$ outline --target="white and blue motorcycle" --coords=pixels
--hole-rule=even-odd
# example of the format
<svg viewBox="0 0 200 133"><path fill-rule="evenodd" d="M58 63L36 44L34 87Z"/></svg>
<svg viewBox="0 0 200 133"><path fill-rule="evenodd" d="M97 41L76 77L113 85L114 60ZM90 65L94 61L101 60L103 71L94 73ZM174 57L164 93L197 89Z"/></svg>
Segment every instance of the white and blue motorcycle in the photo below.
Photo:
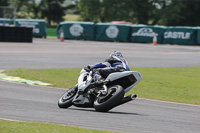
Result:
<svg viewBox="0 0 200 133"><path fill-rule="evenodd" d="M93 108L97 111L102 112L106 112L117 106L128 102L133 100L138 96L134 94L132 94L128 96L124 96L127 92L131 90L132 86L133 87L141 81L142 77L140 73L136 71L131 71L117 72L109 74L107 78L103 80L103 82L96 84L93 79L93 73L92 71L88 72L83 69L82 69L80 73L80 75L78 79L78 84L66 91L61 97L58 102L58 106L61 108L67 108L73 105L77 107L89 107Z"/></svg>

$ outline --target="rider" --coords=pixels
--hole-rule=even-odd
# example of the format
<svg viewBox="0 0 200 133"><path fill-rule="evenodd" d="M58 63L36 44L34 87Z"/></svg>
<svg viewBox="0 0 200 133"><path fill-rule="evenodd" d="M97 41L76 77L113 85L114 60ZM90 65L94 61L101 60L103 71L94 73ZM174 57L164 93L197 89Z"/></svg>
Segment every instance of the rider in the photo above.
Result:
<svg viewBox="0 0 200 133"><path fill-rule="evenodd" d="M114 52L110 54L110 57L103 62L102 63L98 63L92 66L89 65L83 69L87 70L85 71L89 71L91 70L95 71L95 74L94 79L97 83L100 79L105 78L111 73L117 72L130 71L129 66L128 68L128 63L124 57L122 56L121 52L114 51Z"/></svg>
<svg viewBox="0 0 200 133"><path fill-rule="evenodd" d="M94 65L89 65L83 68L88 72L91 71L93 71L94 75L93 78L96 84L97 86L97 84L101 84L102 82L103 77L104 79L111 73L117 72L130 71L129 66L128 68L128 64L126 60L127 59L124 59L121 53L122 52L113 51L115 52L111 53L110 57L103 62L102 63L98 63ZM84 97L83 94L84 90L80 90L79 88L78 93L79 96L73 101L75 102Z"/></svg>

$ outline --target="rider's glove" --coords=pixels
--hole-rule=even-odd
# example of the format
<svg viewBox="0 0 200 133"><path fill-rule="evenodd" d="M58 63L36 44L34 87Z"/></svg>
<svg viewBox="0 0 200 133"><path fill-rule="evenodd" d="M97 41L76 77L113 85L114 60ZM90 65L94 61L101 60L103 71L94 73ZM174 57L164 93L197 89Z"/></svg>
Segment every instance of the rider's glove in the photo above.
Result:
<svg viewBox="0 0 200 133"><path fill-rule="evenodd" d="M84 67L84 71L85 70L88 72L90 72L91 68L89 64L88 66Z"/></svg>

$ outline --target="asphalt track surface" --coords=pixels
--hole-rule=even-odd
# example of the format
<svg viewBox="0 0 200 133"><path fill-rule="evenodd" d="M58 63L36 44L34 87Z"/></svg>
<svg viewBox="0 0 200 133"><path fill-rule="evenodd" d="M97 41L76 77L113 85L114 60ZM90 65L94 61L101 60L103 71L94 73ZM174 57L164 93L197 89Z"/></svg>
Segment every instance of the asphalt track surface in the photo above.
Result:
<svg viewBox="0 0 200 133"><path fill-rule="evenodd" d="M200 129L200 106L158 101L139 98L134 101L128 103L115 108L107 113L102 113L96 112L91 108L80 108L72 107L68 109L59 109L57 106L57 102L59 98L66 90L62 88L35 86L10 82L0 80L0 119L7 119L27 121L36 121L53 123L76 126L93 129L99 129L131 133L170 133L199 133ZM50 40L34 39L33 43L0 43L0 69L20 68L34 68L38 69L53 68L80 68L88 64L92 64L104 60L113 50L121 51L128 61L130 67L179 67L200 66L200 46L194 46L161 45L154 46L150 44L120 43L84 41L69 40L64 42L60 42L56 40Z"/></svg>

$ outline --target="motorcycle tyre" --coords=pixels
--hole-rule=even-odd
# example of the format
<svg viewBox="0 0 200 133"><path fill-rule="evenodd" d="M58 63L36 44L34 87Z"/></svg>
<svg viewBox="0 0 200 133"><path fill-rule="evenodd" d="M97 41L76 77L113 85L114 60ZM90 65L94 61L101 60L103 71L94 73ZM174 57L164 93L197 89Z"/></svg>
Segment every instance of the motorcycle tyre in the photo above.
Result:
<svg viewBox="0 0 200 133"><path fill-rule="evenodd" d="M104 102L103 103L99 103L98 101L99 97L94 101L94 107L96 111L101 112L107 112L118 105L120 102L121 104L121 102L123 98L125 93L123 87L119 85L115 85L108 88L109 89L114 87L116 88L116 92L115 92L114 96L113 96Z"/></svg>
<svg viewBox="0 0 200 133"><path fill-rule="evenodd" d="M58 101L58 106L61 108L67 108L73 105L72 100L73 102L73 99L76 94L78 90L78 86L77 85L73 87L66 91L61 97ZM73 89L75 89L76 93L74 93L74 95L69 99L65 101L62 100L66 93L69 93L67 92Z"/></svg>

